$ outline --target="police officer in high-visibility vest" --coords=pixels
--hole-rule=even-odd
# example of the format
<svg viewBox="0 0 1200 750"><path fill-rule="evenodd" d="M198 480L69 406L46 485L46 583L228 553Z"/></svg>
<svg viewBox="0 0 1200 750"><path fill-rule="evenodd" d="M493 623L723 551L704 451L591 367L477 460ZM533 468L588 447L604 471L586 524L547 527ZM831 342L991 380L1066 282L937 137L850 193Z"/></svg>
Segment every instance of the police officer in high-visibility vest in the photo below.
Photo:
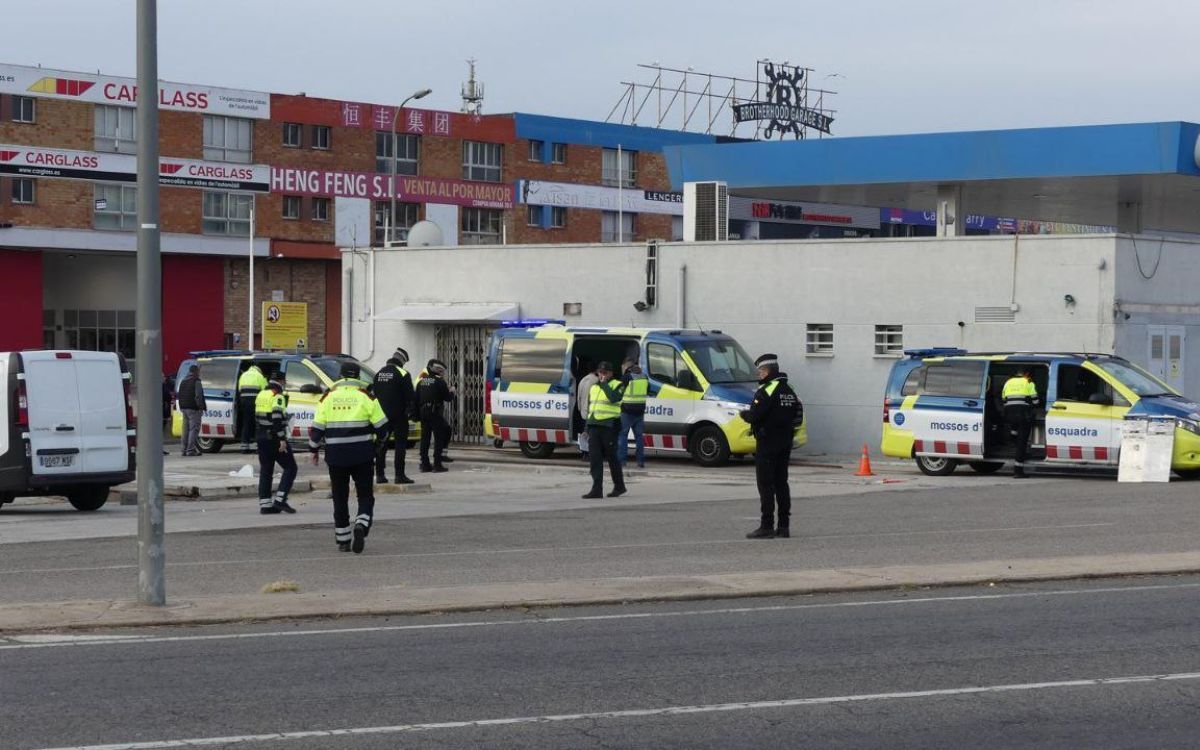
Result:
<svg viewBox="0 0 1200 750"><path fill-rule="evenodd" d="M238 409L238 418L237 425L242 444L242 453L246 454L254 452L251 444L256 438L255 405L258 394L266 387L268 382L258 365L252 363L240 376L237 383Z"/></svg>
<svg viewBox="0 0 1200 750"><path fill-rule="evenodd" d="M740 416L750 425L756 440L755 459L756 477L760 499L760 526L747 534L747 538L758 539L790 536L790 515L791 505L788 469L796 425L802 420L802 408L799 400L788 383L787 375L780 372L777 355L765 353L755 361L757 368L760 386L754 395L749 409L740 412Z"/></svg>
<svg viewBox="0 0 1200 750"><path fill-rule="evenodd" d="M361 370L356 363L343 363L340 372L341 377L319 402L310 433L310 444L315 465L318 461L320 447L324 445L334 507L335 538L339 550L361 553L371 526L374 506L373 479L376 440L383 436L388 421L379 402L370 395L359 378ZM349 490L351 479L354 483L358 502L358 511L352 527L349 512Z"/></svg>
<svg viewBox="0 0 1200 750"><path fill-rule="evenodd" d="M259 500L261 514L295 513L295 509L288 504L288 496L297 474L297 465L288 443L288 398L284 392L285 378L284 373L276 373L256 398L254 411L257 433L257 451L260 465ZM275 464L282 468L282 475L274 497L271 492Z"/></svg>
<svg viewBox="0 0 1200 750"><path fill-rule="evenodd" d="M617 454L623 468L627 462L628 454L628 441L631 433L635 443L635 455L637 466L643 469L645 465L644 434L645 414L649 383L646 376L635 359L626 359L622 366L624 387L621 403L620 431L617 440Z"/></svg>
<svg viewBox="0 0 1200 750"><path fill-rule="evenodd" d="M1014 478L1026 478L1025 466L1032 429L1034 424L1039 396L1030 368L1024 366L1017 376L1009 378L1005 383L1002 390L1003 412L1004 420L1015 433L1015 453Z"/></svg>
<svg viewBox="0 0 1200 750"><path fill-rule="evenodd" d="M393 354L376 374L372 386L373 395L379 402L388 420L387 432L394 438L395 454L395 483L400 484L410 484L414 481L406 476L405 459L408 436L408 417L414 406L414 387L410 376L404 368L409 359L407 351L398 347ZM388 481L386 473L388 441L386 433L377 445L376 482L382 484Z"/></svg>
<svg viewBox="0 0 1200 750"><path fill-rule="evenodd" d="M601 362L597 367L598 382L592 385L589 397L588 431L590 468L593 488L582 498L591 499L603 497L603 484L604 462L608 463L614 487L608 497L619 497L626 493L622 468L617 455L617 434L619 430L621 415L622 385L613 383L613 369L609 362Z"/></svg>

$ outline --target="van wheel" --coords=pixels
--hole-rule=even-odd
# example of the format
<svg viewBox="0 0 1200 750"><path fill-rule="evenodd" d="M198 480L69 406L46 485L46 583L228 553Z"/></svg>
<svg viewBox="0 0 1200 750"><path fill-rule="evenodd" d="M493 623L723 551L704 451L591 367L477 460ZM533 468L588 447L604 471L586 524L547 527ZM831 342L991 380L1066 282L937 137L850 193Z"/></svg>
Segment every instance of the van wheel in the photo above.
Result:
<svg viewBox="0 0 1200 750"><path fill-rule="evenodd" d="M1200 479L1200 469L1175 469L1175 474L1184 480L1193 480ZM4 502L1 498L0 502Z"/></svg>
<svg viewBox="0 0 1200 750"><path fill-rule="evenodd" d="M710 425L704 425L693 432L690 438L691 453L695 461L702 466L709 467L722 466L729 462L730 450L725 434L717 427Z"/></svg>
<svg viewBox="0 0 1200 750"><path fill-rule="evenodd" d="M86 512L95 511L102 507L107 501L109 493L109 487L101 485L102 486L86 486L69 491L66 496L71 505L77 510Z"/></svg>
<svg viewBox="0 0 1200 750"><path fill-rule="evenodd" d="M984 462L976 461L969 463L970 468L981 475L988 475L993 474L1003 468L1004 462Z"/></svg>
<svg viewBox="0 0 1200 750"><path fill-rule="evenodd" d="M552 443L545 443L526 441L520 441L519 446L521 451L526 457L538 459L548 458L553 453L556 446Z"/></svg>
<svg viewBox="0 0 1200 750"><path fill-rule="evenodd" d="M220 452L226 441L210 437L199 437L197 440L197 446L203 453L216 453Z"/></svg>
<svg viewBox="0 0 1200 750"><path fill-rule="evenodd" d="M953 473L958 465L958 460L941 457L923 456L918 456L915 460L920 471L925 474L931 476L947 476Z"/></svg>

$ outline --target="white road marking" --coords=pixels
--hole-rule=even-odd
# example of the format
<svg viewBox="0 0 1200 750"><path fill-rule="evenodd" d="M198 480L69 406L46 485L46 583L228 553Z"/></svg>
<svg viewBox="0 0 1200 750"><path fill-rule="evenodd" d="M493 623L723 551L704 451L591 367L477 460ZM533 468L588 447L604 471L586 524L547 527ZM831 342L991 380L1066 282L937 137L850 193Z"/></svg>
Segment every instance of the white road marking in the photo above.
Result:
<svg viewBox="0 0 1200 750"><path fill-rule="evenodd" d="M1125 676L924 690L786 699L778 700L678 706L579 713L424 723L242 735L50 748L45 750L149 750L287 741L304 739L380 735L535 724L674 716L857 703L862 703L988 694L1187 681L1200 679L1200 672Z"/></svg>
<svg viewBox="0 0 1200 750"><path fill-rule="evenodd" d="M747 545L747 539L696 540L671 542L656 542L610 545L589 545L573 547L543 547L381 554L372 554L373 559L391 558L406 559L416 558L496 555L552 552L556 553L687 546ZM796 536L807 540L961 534L999 533L1090 528L1118 525L1114 522L1050 525L1043 526L949 529L810 535L797 532ZM345 556L324 555L313 557L295 557L179 562L167 563L168 568L216 566L260 565L281 562L321 562L331 560L345 561ZM62 568L0 570L2 575L60 573L73 573L106 570L134 570L137 565L117 565ZM758 515L745 520L759 520Z"/></svg>
<svg viewBox="0 0 1200 750"><path fill-rule="evenodd" d="M1045 597L1137 592L1200 588L1200 583L1184 583L1135 586L980 594L841 602L818 602L789 605L773 605L693 610L527 618L520 619L359 627L174 636L106 635L76 639L64 635L45 642L21 642L26 636L0 637L0 651L48 648L216 641L419 631L429 631L479 628L548 625L631 620L644 620L793 611L1001 600Z"/></svg>

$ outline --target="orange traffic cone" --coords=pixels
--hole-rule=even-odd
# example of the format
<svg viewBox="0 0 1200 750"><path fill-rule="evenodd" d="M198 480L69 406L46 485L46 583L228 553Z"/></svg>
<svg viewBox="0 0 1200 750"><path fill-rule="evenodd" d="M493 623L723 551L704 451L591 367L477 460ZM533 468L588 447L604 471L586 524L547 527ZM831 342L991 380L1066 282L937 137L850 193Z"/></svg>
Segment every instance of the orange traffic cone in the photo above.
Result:
<svg viewBox="0 0 1200 750"><path fill-rule="evenodd" d="M867 443L863 447L858 470L855 475L856 476L865 477L874 476L870 462Z"/></svg>

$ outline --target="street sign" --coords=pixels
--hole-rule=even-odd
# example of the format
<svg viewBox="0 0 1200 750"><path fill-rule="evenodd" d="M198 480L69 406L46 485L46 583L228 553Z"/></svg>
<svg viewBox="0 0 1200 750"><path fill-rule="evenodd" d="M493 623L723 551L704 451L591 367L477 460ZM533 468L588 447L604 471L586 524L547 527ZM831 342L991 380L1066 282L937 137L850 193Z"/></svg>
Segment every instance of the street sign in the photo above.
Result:
<svg viewBox="0 0 1200 750"><path fill-rule="evenodd" d="M261 328L262 346L264 350L293 349L301 349L306 348L308 329L307 303L277 302L262 302Z"/></svg>

